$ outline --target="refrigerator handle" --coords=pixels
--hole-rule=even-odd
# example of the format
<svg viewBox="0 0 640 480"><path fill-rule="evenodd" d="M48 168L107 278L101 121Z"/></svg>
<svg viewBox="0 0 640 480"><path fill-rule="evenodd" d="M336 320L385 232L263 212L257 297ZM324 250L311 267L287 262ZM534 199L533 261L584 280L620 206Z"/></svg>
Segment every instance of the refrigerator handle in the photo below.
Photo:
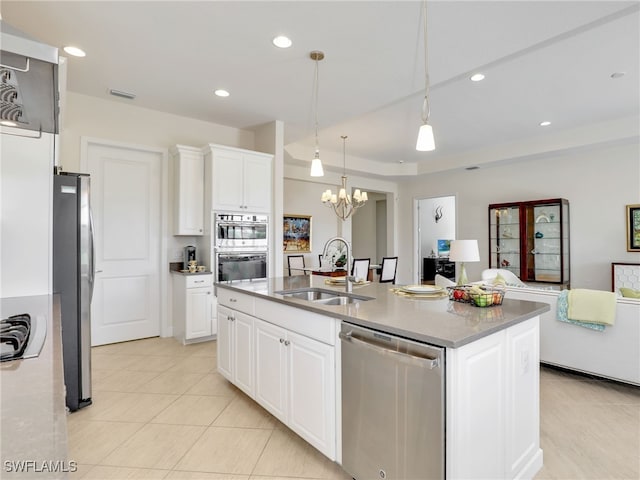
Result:
<svg viewBox="0 0 640 480"><path fill-rule="evenodd" d="M90 292L89 297L91 302L93 295L95 279L95 258L94 235L94 229L93 218L91 209L89 209L89 235L90 249L89 270L89 274Z"/></svg>

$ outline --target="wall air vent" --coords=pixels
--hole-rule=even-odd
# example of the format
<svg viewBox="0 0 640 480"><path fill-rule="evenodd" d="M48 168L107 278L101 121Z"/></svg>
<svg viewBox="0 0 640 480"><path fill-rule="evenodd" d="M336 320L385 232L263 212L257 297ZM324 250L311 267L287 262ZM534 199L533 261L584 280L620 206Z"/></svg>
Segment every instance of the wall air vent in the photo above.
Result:
<svg viewBox="0 0 640 480"><path fill-rule="evenodd" d="M111 95L116 96L123 98L125 98L131 100L135 99L136 95L132 93L117 90L113 89L110 89L109 92Z"/></svg>

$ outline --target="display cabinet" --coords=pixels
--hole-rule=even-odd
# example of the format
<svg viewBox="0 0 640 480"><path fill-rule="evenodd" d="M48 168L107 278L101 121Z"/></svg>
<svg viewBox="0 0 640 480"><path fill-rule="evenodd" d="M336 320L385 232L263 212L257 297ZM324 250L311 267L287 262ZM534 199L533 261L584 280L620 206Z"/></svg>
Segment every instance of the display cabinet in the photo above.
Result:
<svg viewBox="0 0 640 480"><path fill-rule="evenodd" d="M567 199L546 199L542 200L493 204L489 205L489 267L508 269L525 282L537 282L568 285L570 280L569 203Z"/></svg>

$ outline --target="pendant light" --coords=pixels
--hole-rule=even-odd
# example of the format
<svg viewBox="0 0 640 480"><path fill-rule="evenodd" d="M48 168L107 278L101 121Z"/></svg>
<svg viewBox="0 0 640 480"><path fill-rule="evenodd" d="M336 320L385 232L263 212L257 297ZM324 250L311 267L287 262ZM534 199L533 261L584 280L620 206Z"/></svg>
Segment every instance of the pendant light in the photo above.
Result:
<svg viewBox="0 0 640 480"><path fill-rule="evenodd" d="M347 136L341 136L343 143L343 167L342 184L339 192L335 194L329 189L322 193L321 199L324 204L333 208L335 214L343 221L350 217L355 211L366 203L368 199L368 194L357 189L353 192L353 198L347 192L346 161L346 142Z"/></svg>
<svg viewBox="0 0 640 480"><path fill-rule="evenodd" d="M435 150L435 143L432 126L428 123L430 114L429 93L429 88L428 57L427 30L427 7L426 0L424 0L423 5L424 41L424 58L425 80L425 95L422 108L422 118L423 124L419 130L416 146L416 151L431 151Z"/></svg>
<svg viewBox="0 0 640 480"><path fill-rule="evenodd" d="M314 92L315 114L315 152L311 167L310 176L315 177L319 177L324 176L323 166L319 154L318 127L318 62L324 59L324 53L320 51L312 51L310 54L310 58L315 61L315 77Z"/></svg>

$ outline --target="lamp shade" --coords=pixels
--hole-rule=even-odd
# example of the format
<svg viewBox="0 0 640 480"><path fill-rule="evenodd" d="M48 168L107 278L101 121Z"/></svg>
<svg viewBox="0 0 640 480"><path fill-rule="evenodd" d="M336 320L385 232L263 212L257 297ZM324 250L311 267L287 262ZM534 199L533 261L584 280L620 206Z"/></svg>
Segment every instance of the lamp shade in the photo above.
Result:
<svg viewBox="0 0 640 480"><path fill-rule="evenodd" d="M480 260L478 244L477 240L453 240L450 244L449 260L455 262L475 262Z"/></svg>
<svg viewBox="0 0 640 480"><path fill-rule="evenodd" d="M312 161L311 167L310 176L315 177L320 177L324 175L323 167L320 158L314 158Z"/></svg>
<svg viewBox="0 0 640 480"><path fill-rule="evenodd" d="M433 131L432 127L426 123L420 127L417 141L416 146L416 151L431 151L435 150L435 143Z"/></svg>

